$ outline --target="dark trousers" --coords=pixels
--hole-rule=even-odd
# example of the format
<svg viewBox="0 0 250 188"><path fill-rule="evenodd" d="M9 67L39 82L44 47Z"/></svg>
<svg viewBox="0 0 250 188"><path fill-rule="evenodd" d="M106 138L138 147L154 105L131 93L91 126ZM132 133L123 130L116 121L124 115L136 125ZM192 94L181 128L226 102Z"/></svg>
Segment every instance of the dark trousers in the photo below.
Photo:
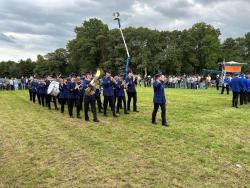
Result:
<svg viewBox="0 0 250 188"><path fill-rule="evenodd" d="M89 106L91 106L91 110L93 114L93 119L96 120L97 120L96 108L95 103L95 96L85 96L84 99L84 108L85 120L87 120L88 122L89 118L88 114L89 108Z"/></svg>
<svg viewBox="0 0 250 188"><path fill-rule="evenodd" d="M104 115L106 115L108 103L109 103L109 104L111 108L111 110L113 114L114 117L115 115L115 109L114 100L114 96L104 96Z"/></svg>
<svg viewBox="0 0 250 188"><path fill-rule="evenodd" d="M118 97L117 104L116 112L119 113L119 109L122 109L122 103L123 101L124 113L128 112L127 111L126 106L126 100L125 96L118 96L117 99Z"/></svg>
<svg viewBox="0 0 250 188"><path fill-rule="evenodd" d="M36 93L34 92L32 92L32 98L34 104L36 101Z"/></svg>
<svg viewBox="0 0 250 188"><path fill-rule="evenodd" d="M247 93L248 97L248 103L250 103L250 92Z"/></svg>
<svg viewBox="0 0 250 188"><path fill-rule="evenodd" d="M30 101L32 101L32 91L33 90L29 89L29 93Z"/></svg>
<svg viewBox="0 0 250 188"><path fill-rule="evenodd" d="M76 107L77 117L81 116L80 115L80 111L82 107L82 96L76 96L75 105Z"/></svg>
<svg viewBox="0 0 250 188"><path fill-rule="evenodd" d="M162 125L166 125L166 104L164 103L165 104L154 103L154 107L152 115L152 123L155 123L156 121L156 117L159 106L161 107L161 111Z"/></svg>
<svg viewBox="0 0 250 188"><path fill-rule="evenodd" d="M41 106L41 98L40 94L37 93L38 104L39 103Z"/></svg>
<svg viewBox="0 0 250 188"><path fill-rule="evenodd" d="M225 93L224 92L225 87L226 88L227 94L228 96L229 94L229 85L224 86L223 84L221 94Z"/></svg>
<svg viewBox="0 0 250 188"><path fill-rule="evenodd" d="M238 103L238 98L240 94L240 92L233 92L232 105L233 107L237 107Z"/></svg>
<svg viewBox="0 0 250 188"><path fill-rule="evenodd" d="M135 92L127 92L128 97L127 106L127 110L130 111L130 106L131 100L133 97L133 111L136 111L137 109L136 102L137 104L137 93Z"/></svg>
<svg viewBox="0 0 250 188"><path fill-rule="evenodd" d="M216 89L219 90L219 83L216 83Z"/></svg>
<svg viewBox="0 0 250 188"><path fill-rule="evenodd" d="M240 96L240 105L247 104L248 100L247 92L245 91L241 91Z"/></svg>
<svg viewBox="0 0 250 188"><path fill-rule="evenodd" d="M73 115L73 109L75 101L75 99L69 99L67 100L68 108L68 112L70 117L74 116Z"/></svg>
<svg viewBox="0 0 250 188"><path fill-rule="evenodd" d="M66 103L67 100L64 98L59 98L59 102L61 106L61 113L64 113L64 107Z"/></svg>
<svg viewBox="0 0 250 188"><path fill-rule="evenodd" d="M98 110L100 113L102 109L103 109L101 100L101 96L99 95L94 97L96 98L95 99L97 103L98 109Z"/></svg>
<svg viewBox="0 0 250 188"><path fill-rule="evenodd" d="M40 94L40 98L42 106L45 106L45 94Z"/></svg>
<svg viewBox="0 0 250 188"><path fill-rule="evenodd" d="M57 104L56 97L54 96L52 96L48 94L46 96L46 103L48 108L51 109L51 104L50 106L51 99L52 97L53 101L55 109L59 109L57 108Z"/></svg>

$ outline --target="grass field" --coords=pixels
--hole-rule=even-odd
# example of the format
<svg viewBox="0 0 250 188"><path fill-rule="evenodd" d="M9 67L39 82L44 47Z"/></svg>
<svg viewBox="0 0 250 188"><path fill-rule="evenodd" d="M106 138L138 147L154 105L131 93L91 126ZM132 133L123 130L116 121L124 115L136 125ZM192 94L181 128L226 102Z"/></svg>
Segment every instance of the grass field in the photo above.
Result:
<svg viewBox="0 0 250 188"><path fill-rule="evenodd" d="M109 117L103 117L101 113L97 115L101 122L97 124L92 122L87 123L83 120L68 118L67 114L62 115L60 112L44 108L28 101L28 92L0 92L0 187L250 187L250 105L241 107L237 109L231 107L231 96L221 95L213 89L196 91L192 90L172 89L167 90L168 105L167 110L167 118L170 124L169 128L161 128L159 118L157 126L152 126L150 120L152 109L152 88L138 88L138 107L139 113L132 113L126 116L121 113L120 117L113 119L109 111ZM242 168L237 168L235 164L240 164Z"/></svg>

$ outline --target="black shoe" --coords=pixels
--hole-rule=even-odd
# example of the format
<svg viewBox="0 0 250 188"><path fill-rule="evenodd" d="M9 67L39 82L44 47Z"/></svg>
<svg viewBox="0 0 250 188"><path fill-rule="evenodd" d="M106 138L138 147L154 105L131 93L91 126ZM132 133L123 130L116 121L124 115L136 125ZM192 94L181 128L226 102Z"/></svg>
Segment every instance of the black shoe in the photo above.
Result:
<svg viewBox="0 0 250 188"><path fill-rule="evenodd" d="M150 123L152 123L152 124L156 125L158 124L154 121Z"/></svg>
<svg viewBox="0 0 250 188"><path fill-rule="evenodd" d="M124 114L130 114L128 112L124 112Z"/></svg>
<svg viewBox="0 0 250 188"><path fill-rule="evenodd" d="M55 110L59 110L59 108L55 108Z"/></svg>
<svg viewBox="0 0 250 188"><path fill-rule="evenodd" d="M78 119L82 119L79 114L77 117Z"/></svg>
<svg viewBox="0 0 250 188"><path fill-rule="evenodd" d="M162 123L162 126L166 127L171 126L167 123Z"/></svg>
<svg viewBox="0 0 250 188"><path fill-rule="evenodd" d="M235 108L238 108L238 106L235 106Z"/></svg>
<svg viewBox="0 0 250 188"><path fill-rule="evenodd" d="M104 114L105 117L107 117L107 114Z"/></svg>
<svg viewBox="0 0 250 188"><path fill-rule="evenodd" d="M85 121L91 121L89 119L85 119Z"/></svg>
<svg viewBox="0 0 250 188"><path fill-rule="evenodd" d="M97 119L92 120L95 122L101 122Z"/></svg>
<svg viewBox="0 0 250 188"><path fill-rule="evenodd" d="M118 117L115 113L113 116L114 117Z"/></svg>
<svg viewBox="0 0 250 188"><path fill-rule="evenodd" d="M133 112L140 112L138 110L134 110Z"/></svg>

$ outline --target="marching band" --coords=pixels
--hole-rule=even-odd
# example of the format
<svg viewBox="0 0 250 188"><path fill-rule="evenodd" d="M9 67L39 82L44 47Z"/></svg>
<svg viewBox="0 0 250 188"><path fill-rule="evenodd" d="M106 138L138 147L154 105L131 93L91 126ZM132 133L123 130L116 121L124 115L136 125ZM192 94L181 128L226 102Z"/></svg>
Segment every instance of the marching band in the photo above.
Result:
<svg viewBox="0 0 250 188"><path fill-rule="evenodd" d="M66 104L68 108L68 114L70 118L73 118L73 110L75 106L76 112L76 117L81 118L80 112L83 111L84 115L85 121L90 121L89 112L92 112L94 122L99 122L97 115L97 110L105 116L108 116L108 110L110 107L113 117L117 117L120 112L120 108L124 110L124 114L129 114L131 100L133 100L133 111L137 113L137 103L136 84L136 79L131 70L125 80L121 74L119 74L113 78L110 70L105 71L105 76L101 77L101 71L97 70L96 74L94 75L90 72L86 72L84 76L80 77L73 74L67 78L59 77L55 79L48 75L45 79L40 78L40 79L33 78L29 84L29 91L30 101L36 104L36 98L41 106L48 107L49 111L51 108L51 101L53 101L54 106L55 110L60 110L57 106L57 100L59 103L61 108L60 109L61 113L64 113ZM125 89L127 92L128 100L126 101ZM101 99L101 93L103 93L103 105Z"/></svg>

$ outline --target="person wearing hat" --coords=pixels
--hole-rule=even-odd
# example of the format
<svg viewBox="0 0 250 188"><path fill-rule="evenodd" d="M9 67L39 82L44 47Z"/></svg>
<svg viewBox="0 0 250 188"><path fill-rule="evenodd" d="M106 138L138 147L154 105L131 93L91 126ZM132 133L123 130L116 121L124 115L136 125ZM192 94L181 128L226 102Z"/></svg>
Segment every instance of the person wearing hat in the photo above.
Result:
<svg viewBox="0 0 250 188"><path fill-rule="evenodd" d="M117 101L116 112L119 113L119 111L122 107L122 103L123 101L124 113L125 114L130 114L127 112L126 103L126 99L124 90L125 84L123 81L123 79L121 75L119 75L118 74L117 79L115 82L115 91L117 99Z"/></svg>
<svg viewBox="0 0 250 188"><path fill-rule="evenodd" d="M232 90L233 94L232 103L232 107L238 108L238 98L240 94L241 90L242 92L243 86L242 80L239 76L241 75L239 73L235 73L234 76L235 77L231 80L230 84L229 84Z"/></svg>
<svg viewBox="0 0 250 188"><path fill-rule="evenodd" d="M76 86L75 81L76 78L75 75L71 75L71 80L70 78L67 82L66 88L67 86L67 97L68 111L70 118L73 118L73 109L75 102L76 97L76 93L75 86Z"/></svg>
<svg viewBox="0 0 250 188"><path fill-rule="evenodd" d="M162 126L167 126L166 119L166 99L165 95L164 86L165 76L160 73L159 73L155 75L155 80L153 84L154 94L153 100L154 106L154 108L152 114L152 124L156 124L156 118L157 112L159 107L161 107L161 114L162 122Z"/></svg>
<svg viewBox="0 0 250 188"><path fill-rule="evenodd" d="M231 80L229 76L230 75L226 75L226 78L225 76L222 88L221 93L222 95L224 92L224 90L226 87L227 95L229 95L229 84Z"/></svg>
<svg viewBox="0 0 250 188"><path fill-rule="evenodd" d="M92 73L88 72L86 72L84 81L83 82L84 99L84 107L85 121L89 121L88 110L89 112L89 106L91 106L91 110L93 114L93 121L95 122L99 122L99 119L98 121L97 117L95 102L95 91L93 90L91 90L90 95L89 97L85 92L88 87L92 88L91 87L93 86L90 84L92 77Z"/></svg>
<svg viewBox="0 0 250 188"><path fill-rule="evenodd" d="M110 106L114 117L118 117L117 116L115 112L114 97L114 92L113 88L114 80L112 76L111 78L111 72L112 71L108 70L107 69L106 74L102 79L103 92L104 100L104 116L107 116L107 110L108 102Z"/></svg>
<svg viewBox="0 0 250 188"><path fill-rule="evenodd" d="M128 97L127 106L127 111L130 111L130 106L131 100L133 97L133 110L134 112L138 112L137 109L137 95L136 91L135 84L136 81L134 75L133 77L133 72L130 70L128 74L128 76L125 81L125 83L127 86L127 93Z"/></svg>
<svg viewBox="0 0 250 188"><path fill-rule="evenodd" d="M59 89L60 91L59 96L59 100L61 107L61 113L64 113L64 107L67 101L67 92L68 94L67 85L67 79L61 78L60 81Z"/></svg>
<svg viewBox="0 0 250 188"><path fill-rule="evenodd" d="M247 100L249 104L250 102L250 75L248 75L247 78Z"/></svg>
<svg viewBox="0 0 250 188"><path fill-rule="evenodd" d="M248 80L247 80L245 75L243 73L241 76L243 86L242 90L240 94L240 105L247 104L248 100L247 102L247 94L248 84Z"/></svg>

